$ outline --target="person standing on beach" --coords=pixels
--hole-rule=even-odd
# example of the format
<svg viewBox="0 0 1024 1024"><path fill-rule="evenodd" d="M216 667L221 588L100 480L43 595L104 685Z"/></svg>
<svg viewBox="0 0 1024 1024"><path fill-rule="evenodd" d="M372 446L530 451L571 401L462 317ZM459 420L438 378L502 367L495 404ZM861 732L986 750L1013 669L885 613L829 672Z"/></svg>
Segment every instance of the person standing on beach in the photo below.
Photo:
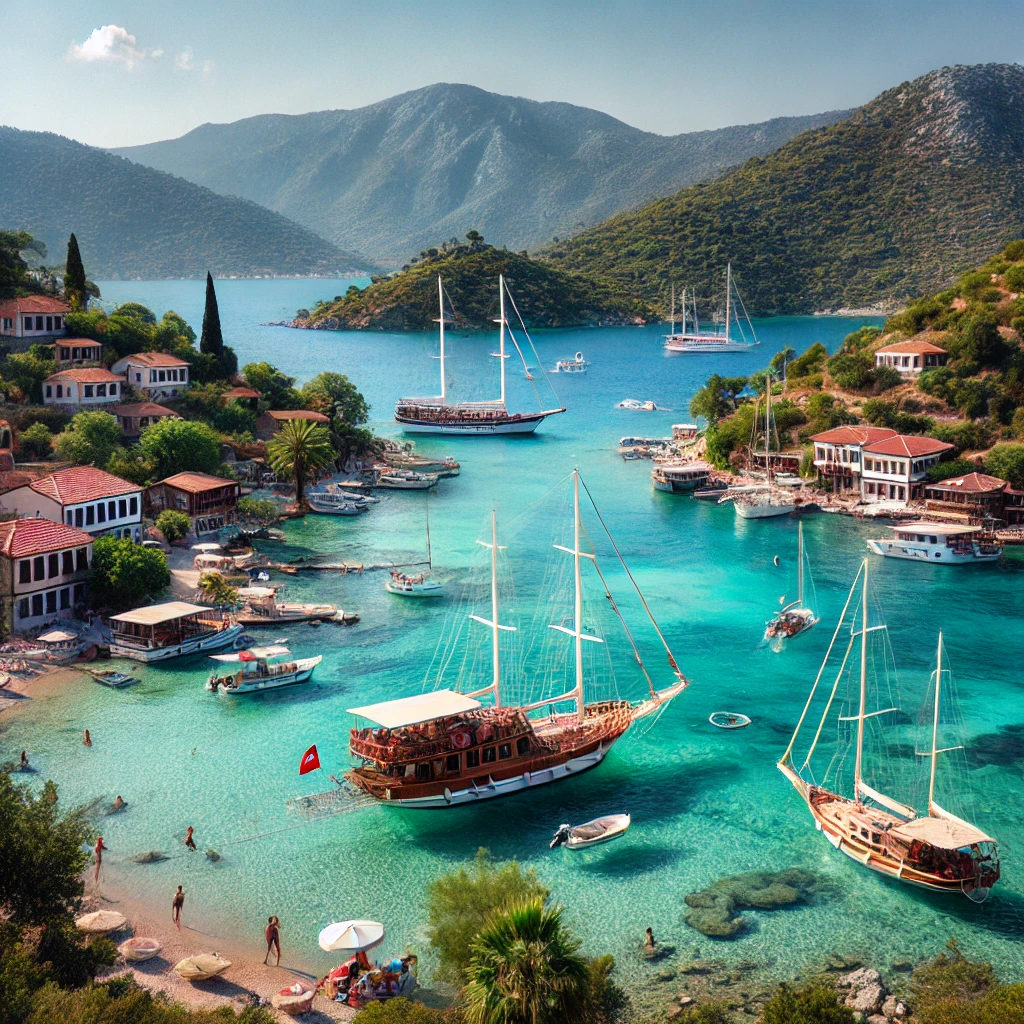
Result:
<svg viewBox="0 0 1024 1024"><path fill-rule="evenodd" d="M96 860L95 877L95 881L98 882L102 863L102 853L109 849L105 845L101 834L97 839L94 850Z"/></svg>
<svg viewBox="0 0 1024 1024"><path fill-rule="evenodd" d="M89 729L84 729L84 737L83 744L87 747L91 747L92 743Z"/></svg>
<svg viewBox="0 0 1024 1024"><path fill-rule="evenodd" d="M172 920L180 930L181 926L180 919L184 901L184 896L183 887L179 884L172 900Z"/></svg>
<svg viewBox="0 0 1024 1024"><path fill-rule="evenodd" d="M187 829L185 840L185 846L190 850L194 852L198 849L193 837L194 829L191 825Z"/></svg>
<svg viewBox="0 0 1024 1024"><path fill-rule="evenodd" d="M276 949L276 965L280 966L281 951L279 934L280 928L279 918L275 915L269 917L268 924L265 929L265 936L267 943L267 950L263 964L267 964L272 948Z"/></svg>

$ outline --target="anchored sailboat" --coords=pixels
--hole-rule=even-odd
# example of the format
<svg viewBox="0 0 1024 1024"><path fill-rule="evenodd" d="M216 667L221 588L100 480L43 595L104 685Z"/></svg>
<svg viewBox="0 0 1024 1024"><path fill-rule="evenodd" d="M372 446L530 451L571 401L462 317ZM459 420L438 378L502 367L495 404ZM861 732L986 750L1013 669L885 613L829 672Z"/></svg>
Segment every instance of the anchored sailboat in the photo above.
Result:
<svg viewBox="0 0 1024 1024"><path fill-rule="evenodd" d="M429 521L429 500L425 499L425 507L427 570L418 574L406 574L397 569L391 571L389 578L385 582L385 589L395 595L412 598L429 598L443 596L445 588L442 582L429 576L432 569L432 556Z"/></svg>
<svg viewBox="0 0 1024 1024"><path fill-rule="evenodd" d="M500 621L497 566L499 550L496 515L491 516L490 540L477 542L490 551L490 618L474 614L469 617L491 631L491 678L488 685L465 694L449 688L348 710L371 725L351 729L349 750L361 763L346 776L353 784L380 801L411 808L443 808L494 798L563 779L600 764L616 741L637 721L664 707L688 685L651 613L646 611L665 649L676 682L663 689L656 689L628 632L633 651L649 684L649 697L636 703L623 699L588 700L583 644L604 644L604 638L584 632L582 565L592 563L603 585L595 554L582 548L583 532L580 509L580 477L573 471L573 546L554 545L573 559L573 609L571 625L553 624L549 627L573 639L573 688L529 703L509 704L504 701L500 642L501 632L515 632L517 627ZM615 601L608 601L621 620Z"/></svg>
<svg viewBox="0 0 1024 1024"><path fill-rule="evenodd" d="M566 411L562 407L531 413L509 413L506 404L506 335L511 340L526 368L526 363L506 316L506 295L516 309L503 277L499 275L499 351L495 353L500 365L500 396L496 401L448 403L446 376L445 330L445 292L440 274L438 280L440 361L440 396L428 398L402 398L397 403L394 417L406 433L453 434L472 436L532 433L545 418ZM519 322L525 335L530 338L520 316ZM527 369L527 378L532 382L533 378Z"/></svg>
<svg viewBox="0 0 1024 1024"><path fill-rule="evenodd" d="M665 350L678 353L746 351L751 350L759 344L741 298L733 283L730 262L727 266L725 297L725 311L724 330L719 328L701 330L697 316L696 297L692 298L692 331L687 331L688 310L686 289L683 290L682 313L682 331L677 333L675 327L675 292L673 284L672 294L671 333L665 337ZM748 340L742 324L745 320L752 340ZM739 339L733 338L732 333L734 328L741 334Z"/></svg>
<svg viewBox="0 0 1024 1024"><path fill-rule="evenodd" d="M818 828L834 847L859 863L879 873L921 887L944 892L962 892L974 902L983 902L1000 875L996 841L972 824L947 811L934 801L938 756L960 747L939 748L940 710L943 669L943 643L939 633L934 685L934 703L930 751L917 755L930 759L927 812L920 815L914 808L875 789L865 779L864 746L866 721L899 711L896 706L882 706L869 711L869 689L879 690L879 679L869 679L869 666L877 663L868 653L868 635L887 631L884 623L868 625L868 564L866 559L853 583L837 627L792 738L778 766L806 802ZM815 782L811 763L849 660L859 646L859 683L856 694L856 714L838 715L841 723L856 722L855 755L852 796L846 797L826 787L830 772L845 759L834 756L822 783ZM791 755L854 598L859 580L862 586L859 624L851 616L849 640L820 722L801 766L795 767Z"/></svg>
<svg viewBox="0 0 1024 1024"><path fill-rule="evenodd" d="M798 592L796 600L786 605L767 624L764 635L766 641L775 640L780 649L783 642L805 632L820 621L814 611L804 605L805 555L803 532L803 523L799 522L798 527Z"/></svg>

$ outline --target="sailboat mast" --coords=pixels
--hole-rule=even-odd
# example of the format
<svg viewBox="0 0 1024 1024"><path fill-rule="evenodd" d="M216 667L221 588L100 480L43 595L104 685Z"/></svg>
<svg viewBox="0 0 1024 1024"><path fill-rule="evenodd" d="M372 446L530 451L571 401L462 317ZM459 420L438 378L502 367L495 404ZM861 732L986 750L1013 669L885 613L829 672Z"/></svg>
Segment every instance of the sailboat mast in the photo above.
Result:
<svg viewBox="0 0 1024 1024"><path fill-rule="evenodd" d="M726 310L725 333L725 341L730 340L731 299L731 262L727 266Z"/></svg>
<svg viewBox="0 0 1024 1024"><path fill-rule="evenodd" d="M440 396L442 405L446 404L445 344L445 329L444 296L442 281L439 273L438 280L439 314L440 358Z"/></svg>
<svg viewBox="0 0 1024 1024"><path fill-rule="evenodd" d="M766 402L765 425L765 447L766 469L766 480L769 488L771 487L772 479L772 472L770 458L771 414L771 405L772 385L771 374L769 370L766 376Z"/></svg>
<svg viewBox="0 0 1024 1024"><path fill-rule="evenodd" d="M424 501L425 499L426 539L427 561L428 569L432 568L431 557L431 546L429 520L429 500L425 492Z"/></svg>
<svg viewBox="0 0 1024 1024"><path fill-rule="evenodd" d="M670 334L674 335L676 333L675 328L675 295L674 282L671 287L671 303L670 326ZM684 307L685 305L685 289L684 291Z"/></svg>
<svg viewBox="0 0 1024 1024"><path fill-rule="evenodd" d="M681 330L681 334L685 336L686 332L686 302L687 290L684 286L683 290L681 311L682 317ZM674 320L673 322L673 331L674 329Z"/></svg>
<svg viewBox="0 0 1024 1024"><path fill-rule="evenodd" d="M854 792L855 801L860 802L860 789L862 777L862 767L864 728L866 705L868 614L868 561L864 559L863 568L861 627L860 672L860 685Z"/></svg>
<svg viewBox="0 0 1024 1024"><path fill-rule="evenodd" d="M935 678L934 706L931 757L928 798L928 813L932 812L936 776L937 756L937 741L940 713L942 658L943 649L942 642L942 632L940 631L938 636L937 659Z"/></svg>
<svg viewBox="0 0 1024 1024"><path fill-rule="evenodd" d="M506 380L505 357L505 333L506 325L505 302L505 288L503 275L499 275L500 311L500 342L499 351L500 373L500 402L504 408L506 401Z"/></svg>
<svg viewBox="0 0 1024 1024"><path fill-rule="evenodd" d="M803 607L804 583L804 554L803 535L802 520L798 524L798 606Z"/></svg>
<svg viewBox="0 0 1024 1024"><path fill-rule="evenodd" d="M500 706L499 686L500 682L499 608L497 569L498 552L496 518L496 512L492 509L491 524L492 528L491 549L491 597L492 629L492 683L494 690L494 701L496 706Z"/></svg>
<svg viewBox="0 0 1024 1024"><path fill-rule="evenodd" d="M583 668L582 647L582 594L580 536L581 528L578 469L573 470L574 510L574 576L575 590L574 613L575 679L575 696L578 721L583 725L584 717Z"/></svg>

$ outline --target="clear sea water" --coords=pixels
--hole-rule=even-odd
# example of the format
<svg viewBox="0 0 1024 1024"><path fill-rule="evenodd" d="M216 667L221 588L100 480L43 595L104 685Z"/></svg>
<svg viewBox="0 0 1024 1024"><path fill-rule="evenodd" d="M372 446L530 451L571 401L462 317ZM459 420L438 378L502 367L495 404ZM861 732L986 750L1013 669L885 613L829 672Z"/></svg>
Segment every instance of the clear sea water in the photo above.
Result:
<svg viewBox="0 0 1024 1024"><path fill-rule="evenodd" d="M434 562L454 592L479 560L475 543L493 506L508 527L509 553L522 593L507 614L529 625L527 589L539 580L554 500L542 498L578 464L692 685L650 728L638 728L617 745L601 767L576 779L468 809L417 813L378 806L237 844L237 840L296 824L284 807L289 798L327 788L323 774L297 777L299 754L315 741L327 772L346 766L347 707L421 691L443 630L462 612L455 598L433 605L405 603L383 592L381 572L289 579L288 596L333 602L362 615L354 628L300 626L286 631L295 652L325 654L311 686L232 702L203 691L209 662L197 658L144 669L140 687L112 692L86 679L0 718L0 760L27 748L42 778L55 778L67 802L128 800L128 812L101 819L109 854L104 866L134 895L165 905L179 882L189 891L189 921L207 933L259 939L268 913L282 917L291 959L317 971L333 964L316 946L317 931L332 920L367 917L385 922L389 937L382 951L425 950L424 885L439 873L471 859L479 846L536 868L591 953L612 952L631 988L653 971L636 956L645 926L686 954L759 961L781 976L834 952L866 956L875 964L937 952L951 938L1017 977L1024 924L1020 791L1024 745L1002 726L1024 727L1021 674L1022 559L1010 556L1002 567L939 569L875 559L873 581L890 627L908 710L923 698L938 627L943 627L971 736L988 736L986 759L967 774L980 825L1000 839L1004 878L986 905L913 891L866 872L827 845L775 765L802 707L866 544L881 528L826 514L806 518L805 530L822 624L778 655L759 645L765 620L793 585L795 521L738 522L731 508L652 491L647 462L624 462L614 451L622 434L667 435L709 372L751 373L786 343L799 352L818 339L833 348L863 319L791 318L757 322L762 349L748 354L665 358L658 326L539 332L535 339L543 367L581 350L592 365L587 375L550 378L568 409L527 439L421 439L421 451L456 455L463 473L430 495ZM302 381L327 368L349 374L372 403L372 426L389 435L396 396L437 393L433 335L302 332L259 325L346 289L348 281L238 281L217 285L225 337L244 362L267 359ZM733 942L715 942L683 925L683 897L727 874L797 866L820 873L833 890L810 906L750 915L751 927ZM395 492L358 520L313 517L288 525L288 557L312 549L367 563L420 557L424 543L422 494ZM450 377L456 398L495 397L494 338L464 334L451 339ZM103 283L104 300L139 300L159 313L172 307L200 329L204 288L197 282ZM634 817L628 837L611 847L580 854L547 850L555 827L624 808ZM730 734L708 726L708 714L722 709L743 711L754 720L748 729ZM535 407L522 368L510 360L510 405ZM190 823L200 844L224 854L216 865L181 848ZM646 413L614 409L623 398L652 399L669 411ZM131 857L152 848L172 854L163 864L137 865ZM663 659L650 661L665 683ZM528 527L531 505L543 521ZM80 743L88 726L94 747Z"/></svg>

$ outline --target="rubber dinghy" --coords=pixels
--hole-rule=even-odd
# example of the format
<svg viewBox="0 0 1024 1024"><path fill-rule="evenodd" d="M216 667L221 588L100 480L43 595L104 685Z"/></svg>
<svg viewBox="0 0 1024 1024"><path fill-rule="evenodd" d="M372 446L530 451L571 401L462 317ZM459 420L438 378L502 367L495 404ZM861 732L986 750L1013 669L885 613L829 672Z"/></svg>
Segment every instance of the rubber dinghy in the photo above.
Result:
<svg viewBox="0 0 1024 1024"><path fill-rule="evenodd" d="M550 842L549 848L553 849L558 846L564 845L571 849L581 849L606 843L622 837L632 824L630 814L616 814L601 817L575 827L565 824L561 825Z"/></svg>
<svg viewBox="0 0 1024 1024"><path fill-rule="evenodd" d="M741 713L720 711L722 712L714 712L709 718L710 724L722 729L739 729L747 727L751 724L751 718Z"/></svg>

